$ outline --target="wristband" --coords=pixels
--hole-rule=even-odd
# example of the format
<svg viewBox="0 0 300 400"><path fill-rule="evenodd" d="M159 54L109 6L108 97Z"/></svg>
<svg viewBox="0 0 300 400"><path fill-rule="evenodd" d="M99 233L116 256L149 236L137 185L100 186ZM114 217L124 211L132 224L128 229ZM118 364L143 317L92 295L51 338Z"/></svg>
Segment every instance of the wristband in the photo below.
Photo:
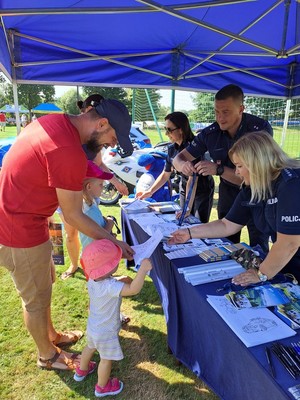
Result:
<svg viewBox="0 0 300 400"><path fill-rule="evenodd" d="M187 228L190 238L191 239L192 239L192 235L190 229L191 228Z"/></svg>

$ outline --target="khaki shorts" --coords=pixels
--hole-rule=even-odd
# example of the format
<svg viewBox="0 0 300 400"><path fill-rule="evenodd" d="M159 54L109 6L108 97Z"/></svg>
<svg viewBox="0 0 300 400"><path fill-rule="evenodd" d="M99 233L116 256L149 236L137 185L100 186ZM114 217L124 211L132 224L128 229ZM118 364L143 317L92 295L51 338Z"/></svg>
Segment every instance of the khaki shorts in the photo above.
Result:
<svg viewBox="0 0 300 400"><path fill-rule="evenodd" d="M49 240L41 245L29 248L13 248L0 245L0 265L6 268L10 272L17 290L27 311L32 312L42 310L50 307L52 289L51 268L51 259L52 245Z"/></svg>

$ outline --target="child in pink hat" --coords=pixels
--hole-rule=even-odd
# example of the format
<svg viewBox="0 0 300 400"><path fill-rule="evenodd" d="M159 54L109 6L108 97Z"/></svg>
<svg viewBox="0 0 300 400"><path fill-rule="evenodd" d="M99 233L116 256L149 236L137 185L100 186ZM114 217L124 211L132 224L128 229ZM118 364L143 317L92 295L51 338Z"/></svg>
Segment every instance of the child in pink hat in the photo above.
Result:
<svg viewBox="0 0 300 400"><path fill-rule="evenodd" d="M114 221L109 217L104 217L99 207L98 200L102 192L104 180L110 180L113 176L113 174L102 170L92 161L89 160L87 169L86 176L83 182L83 213L88 216L92 219L99 225L103 227L107 232L111 233L114 226ZM79 232L80 241L83 249L85 248L87 244L91 243L93 239L83 233Z"/></svg>
<svg viewBox="0 0 300 400"><path fill-rule="evenodd" d="M123 359L123 353L119 341L119 332L121 327L120 314L121 301L123 296L131 296L139 293L143 286L146 274L152 269L152 265L149 259L143 260L137 274L133 280L129 277L120 277L118 278L110 276L118 270L118 264L122 256L122 249L108 239L94 240L84 248L82 255L82 265L86 276L88 280L87 284L90 300L89 313L87 325L87 346L83 349L80 363L80 367L77 367L74 377L75 381L82 381L88 374L92 373L94 369L90 361L96 350L98 351L101 359L98 368L98 381L95 387L95 397L102 397L110 395L115 395L121 392L123 388L123 383L116 378L110 378L111 369L113 360L117 361Z"/></svg>

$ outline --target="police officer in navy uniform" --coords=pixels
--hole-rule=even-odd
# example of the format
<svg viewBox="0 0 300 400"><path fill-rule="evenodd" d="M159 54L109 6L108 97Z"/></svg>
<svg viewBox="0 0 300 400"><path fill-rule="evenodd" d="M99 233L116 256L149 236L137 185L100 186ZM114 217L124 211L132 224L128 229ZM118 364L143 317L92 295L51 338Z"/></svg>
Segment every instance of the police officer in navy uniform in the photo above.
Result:
<svg viewBox="0 0 300 400"><path fill-rule="evenodd" d="M233 278L233 284L245 286L252 284L266 281L273 278L278 272L293 274L298 281L300 280L300 160L289 158L271 136L266 132L252 132L240 138L229 151L229 155L236 168L236 174L243 180L243 186L234 203L226 216L221 220L213 221L209 223L182 229L173 232L168 244L183 243L192 238L208 238L221 237L238 232L248 221L251 216L257 229L271 236L273 244L268 253L257 269L251 268Z"/></svg>
<svg viewBox="0 0 300 400"><path fill-rule="evenodd" d="M174 167L186 175L190 175L194 172L204 175L216 175L220 177L218 206L218 218L222 219L228 212L240 190L241 180L235 173L235 168L228 155L228 152L232 146L239 138L248 133L254 131L266 131L273 137L273 130L268 121L253 115L244 112L244 95L242 89L238 86L231 84L224 87L217 92L215 96L215 110L216 122L201 131L190 145L176 156L174 160ZM268 236L258 231L254 225L252 220L249 220L247 226L249 234L250 244L252 246L260 245L264 252L268 252ZM227 237L234 243L240 242L240 232ZM203 155L208 151L213 161L203 160Z"/></svg>

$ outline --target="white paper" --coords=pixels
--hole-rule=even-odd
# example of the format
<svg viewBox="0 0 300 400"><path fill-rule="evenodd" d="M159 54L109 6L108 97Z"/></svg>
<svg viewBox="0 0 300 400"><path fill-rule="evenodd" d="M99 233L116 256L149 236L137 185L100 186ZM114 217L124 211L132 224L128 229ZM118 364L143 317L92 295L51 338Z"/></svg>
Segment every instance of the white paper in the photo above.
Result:
<svg viewBox="0 0 300 400"><path fill-rule="evenodd" d="M143 228L146 233L150 236L156 234L157 230L161 231L163 235L163 236L167 237L173 233L177 228L176 224L175 223L167 222L162 221L164 220L157 219L162 222L157 222L153 224L144 225Z"/></svg>
<svg viewBox="0 0 300 400"><path fill-rule="evenodd" d="M224 296L207 296L207 300L209 303L247 347L250 347L278 340L295 335L296 331L293 330L267 308L262 308L238 309L231 304Z"/></svg>
<svg viewBox="0 0 300 400"><path fill-rule="evenodd" d="M129 220L133 220L136 222L142 227L142 221L144 218L146 222L147 221L149 217L149 222L150 220L152 224L153 222L153 216L154 216L155 219L155 215L152 215L152 213L150 212L142 212L138 213L129 213L128 212L127 217Z"/></svg>
<svg viewBox="0 0 300 400"><path fill-rule="evenodd" d="M149 202L147 202L137 199L135 199L130 203L123 206L124 209L132 211L136 211L147 208L149 204Z"/></svg>
<svg viewBox="0 0 300 400"><path fill-rule="evenodd" d="M136 265L139 265L143 259L148 258L150 257L162 239L163 238L163 234L159 231L158 231L155 236L151 237L145 242L141 244L137 245L131 246L132 248L135 252L134 256L134 260Z"/></svg>

